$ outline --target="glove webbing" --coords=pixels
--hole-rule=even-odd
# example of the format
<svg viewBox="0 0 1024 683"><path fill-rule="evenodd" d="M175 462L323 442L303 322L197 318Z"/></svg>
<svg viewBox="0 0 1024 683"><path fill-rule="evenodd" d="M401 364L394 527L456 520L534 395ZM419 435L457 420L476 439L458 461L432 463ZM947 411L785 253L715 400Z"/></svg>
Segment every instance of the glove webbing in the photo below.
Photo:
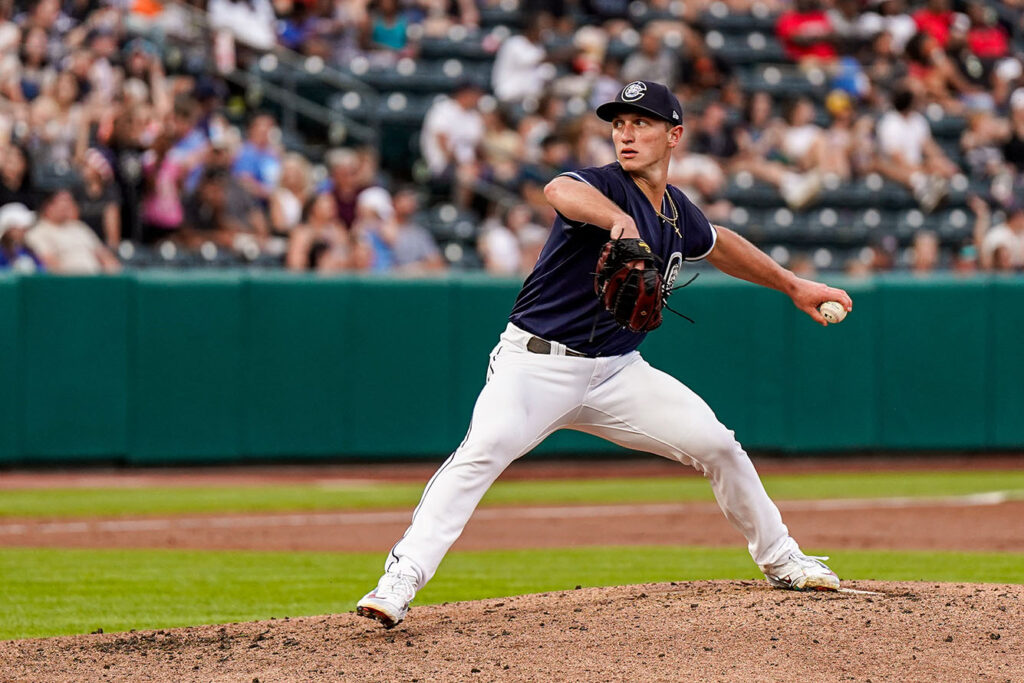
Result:
<svg viewBox="0 0 1024 683"><path fill-rule="evenodd" d="M695 324L695 320L671 307L668 304L668 298L673 292L686 287L691 284L696 280L700 273L696 272L689 280L682 284L666 290L663 294L662 304L663 308L690 322L691 324ZM600 317L601 312L599 310L594 317L590 334L588 338L588 343L593 343L596 332L596 327ZM658 254L651 254L659 269L664 262ZM597 272L590 273L591 277L597 276Z"/></svg>

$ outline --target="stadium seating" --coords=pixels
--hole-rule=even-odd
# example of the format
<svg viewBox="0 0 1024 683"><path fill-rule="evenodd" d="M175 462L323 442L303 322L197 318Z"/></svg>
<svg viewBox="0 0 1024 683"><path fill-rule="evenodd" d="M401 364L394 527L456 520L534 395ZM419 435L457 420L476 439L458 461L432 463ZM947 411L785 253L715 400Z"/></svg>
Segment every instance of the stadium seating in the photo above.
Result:
<svg viewBox="0 0 1024 683"><path fill-rule="evenodd" d="M490 91L494 62L503 40L524 29L529 18L516 0L480 2L478 27L454 23L440 33L428 32L424 24L410 23L407 31L412 50L390 53L376 52L361 44L342 60L275 50L239 59L245 70L229 76L233 97L244 91L245 105L267 110L294 125L282 126L282 145L321 164L328 147L367 141L378 148L382 177L415 180L428 203L419 217L455 268L479 268L480 260L475 248L484 213L457 209L450 201L451 185L417 172L420 133L425 116L435 102L467 79ZM945 248L954 249L971 239L974 217L967 207L968 196L988 194L987 181L968 177L960 142L968 120L933 104L925 112L936 142L965 173L952 179L947 196L934 212L924 213L908 189L875 173L844 183L826 181L823 191L800 212L788 207L777 189L742 172L729 177L719 198L731 204L730 225L759 245L789 258L808 257L817 267L834 270L879 238L890 238L905 247L919 230L935 230ZM831 122L824 100L837 85L827 69L791 63L775 34L777 16L756 2L747 13L731 10L727 3L715 2L689 25L714 57L732 74L743 93L765 92L773 96L777 115L788 98L809 97L815 105L815 123L824 126ZM130 267L273 267L281 262L280 256L240 253L210 245L197 251L151 249L128 241L118 255ZM652 7L651 3L635 2L628 4L629 27L611 33L606 56L623 60L637 49L645 27L662 20L678 21L685 7L679 2ZM157 40L167 73L212 74L208 40ZM68 187L79 179L76 167L58 163L34 165L33 177L40 190ZM1015 49L1024 51L1024 32L1019 13L997 2L994 11L1013 28L1011 35ZM553 53L570 54L574 44L573 32L553 31L545 34L545 45ZM601 25L602 19L582 14L587 3L569 3L567 9L576 25ZM591 106L585 97L559 93L566 101L567 118L577 116ZM513 125L537 109L535 99L507 107ZM688 116L698 114L704 100L699 96L683 104ZM558 61L558 75L575 74L578 64ZM237 106L227 106L235 124L245 121ZM730 109L730 122L738 123L739 112ZM665 45L679 40L678 31Z"/></svg>

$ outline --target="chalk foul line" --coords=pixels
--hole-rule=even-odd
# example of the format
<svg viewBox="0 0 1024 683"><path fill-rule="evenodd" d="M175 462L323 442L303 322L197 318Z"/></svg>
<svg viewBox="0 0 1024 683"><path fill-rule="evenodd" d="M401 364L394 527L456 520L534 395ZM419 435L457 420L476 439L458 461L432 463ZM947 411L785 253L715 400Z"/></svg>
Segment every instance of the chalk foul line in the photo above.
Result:
<svg viewBox="0 0 1024 683"><path fill-rule="evenodd" d="M842 587L838 589L838 592L843 593L861 595L871 595L880 596L885 594L878 592L874 591L862 590Z"/></svg>

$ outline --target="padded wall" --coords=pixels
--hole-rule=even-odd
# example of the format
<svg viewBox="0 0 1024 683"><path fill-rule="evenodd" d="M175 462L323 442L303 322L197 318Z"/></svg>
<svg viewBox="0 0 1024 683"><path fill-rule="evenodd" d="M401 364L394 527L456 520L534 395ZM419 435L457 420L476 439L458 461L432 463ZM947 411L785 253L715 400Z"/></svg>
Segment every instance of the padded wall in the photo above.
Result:
<svg viewBox="0 0 1024 683"><path fill-rule="evenodd" d="M5 275L0 282L0 463L117 460L134 463L183 463L321 457L444 457L462 439L493 348L518 289L518 282L471 275L428 279L322 278L285 273L148 273L92 278ZM822 328L797 311L783 295L723 277L706 276L673 296L672 304L697 322L672 317L640 347L647 359L695 389L748 448L803 452L857 449L979 449L1024 447L1024 278L887 277L845 284L855 299L855 310L843 324ZM610 451L616 448L587 435L563 431L540 447L540 451Z"/></svg>

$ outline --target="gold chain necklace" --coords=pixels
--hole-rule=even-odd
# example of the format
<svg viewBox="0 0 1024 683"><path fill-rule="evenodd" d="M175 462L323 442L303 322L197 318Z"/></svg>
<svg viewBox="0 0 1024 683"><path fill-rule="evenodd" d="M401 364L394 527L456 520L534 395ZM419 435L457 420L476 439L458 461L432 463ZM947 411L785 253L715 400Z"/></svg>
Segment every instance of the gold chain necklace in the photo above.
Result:
<svg viewBox="0 0 1024 683"><path fill-rule="evenodd" d="M659 211L659 209L652 206L656 215L670 225L677 235L682 238L677 222L679 218L679 212L666 187L665 196L674 216L670 218ZM633 182L643 194L643 190L634 178Z"/></svg>

